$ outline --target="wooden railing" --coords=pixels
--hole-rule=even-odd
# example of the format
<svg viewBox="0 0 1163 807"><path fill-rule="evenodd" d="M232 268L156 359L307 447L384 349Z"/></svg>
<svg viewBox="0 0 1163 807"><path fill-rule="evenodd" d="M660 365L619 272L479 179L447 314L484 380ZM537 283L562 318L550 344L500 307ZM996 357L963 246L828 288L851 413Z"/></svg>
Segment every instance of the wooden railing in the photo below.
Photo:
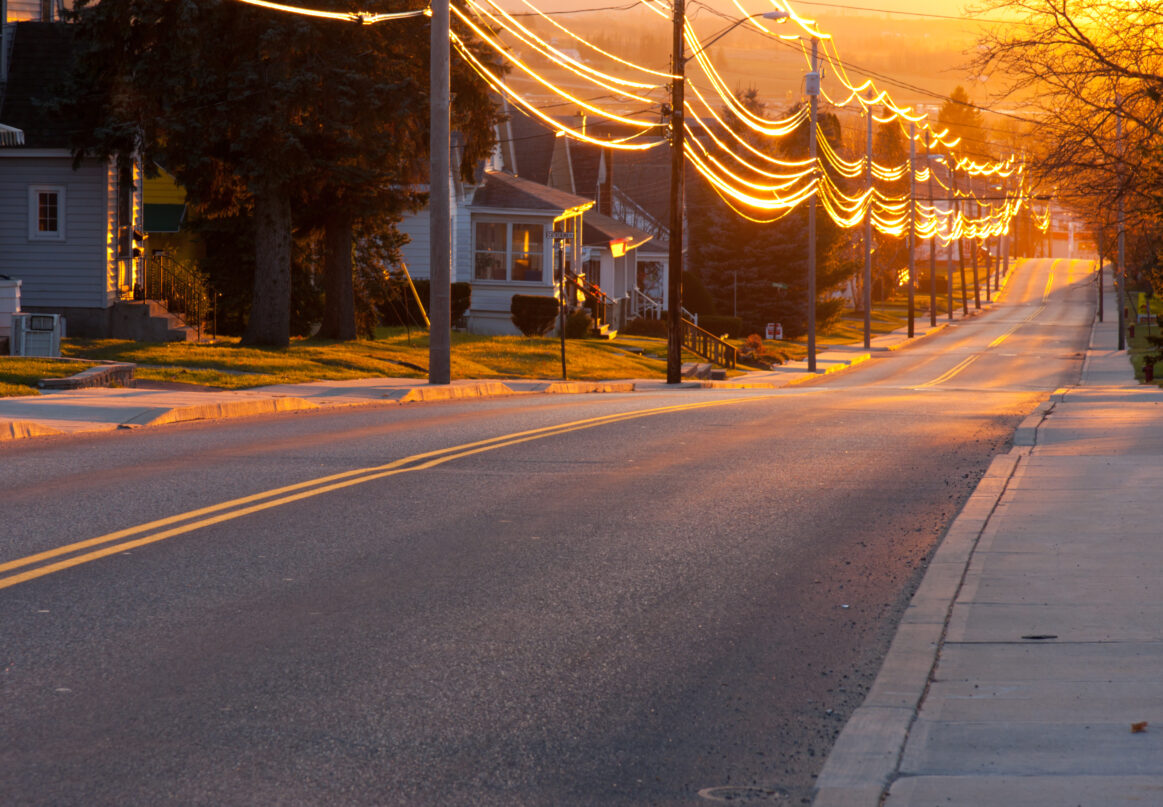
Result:
<svg viewBox="0 0 1163 807"><path fill-rule="evenodd" d="M684 318L682 322L682 346L694 353L716 364L729 369L735 369L737 360L737 349L732 345Z"/></svg>
<svg viewBox="0 0 1163 807"><path fill-rule="evenodd" d="M662 317L663 309L663 305L661 301L652 297L637 287L632 287L630 292L632 312L635 317L649 317L657 319Z"/></svg>

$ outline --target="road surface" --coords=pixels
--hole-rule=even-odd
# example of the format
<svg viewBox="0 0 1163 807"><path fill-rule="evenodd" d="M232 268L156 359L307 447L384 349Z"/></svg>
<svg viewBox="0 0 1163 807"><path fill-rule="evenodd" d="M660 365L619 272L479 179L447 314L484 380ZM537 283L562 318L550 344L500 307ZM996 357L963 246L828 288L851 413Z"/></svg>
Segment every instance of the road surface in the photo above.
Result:
<svg viewBox="0 0 1163 807"><path fill-rule="evenodd" d="M1077 380L1095 308L1091 262L1029 261L1013 280L1003 305L851 371L780 391L682 390L645 394L529 397L349 410L159 428L92 437L15 442L0 448L0 772L0 803L28 805L615 805L803 802L835 736L870 684L928 556L995 453L1006 450L1016 424L1051 390Z"/></svg>

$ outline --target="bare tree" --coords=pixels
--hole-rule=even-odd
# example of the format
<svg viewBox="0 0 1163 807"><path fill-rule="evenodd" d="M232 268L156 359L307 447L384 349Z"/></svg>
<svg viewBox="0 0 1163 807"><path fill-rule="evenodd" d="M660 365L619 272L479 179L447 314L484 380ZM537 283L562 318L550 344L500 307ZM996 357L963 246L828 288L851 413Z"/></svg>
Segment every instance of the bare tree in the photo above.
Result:
<svg viewBox="0 0 1163 807"><path fill-rule="evenodd" d="M1110 211L1122 202L1134 240L1157 243L1163 220L1163 59L1163 0L994 0L978 10L989 17L1003 17L1013 22L995 25L981 37L971 67L980 75L1001 79L993 84L1006 86L999 99L1013 106L1031 125L1033 153L1029 155L1041 185L1054 188L1060 198L1099 226L1110 221ZM1143 268L1155 269L1159 261L1146 250Z"/></svg>

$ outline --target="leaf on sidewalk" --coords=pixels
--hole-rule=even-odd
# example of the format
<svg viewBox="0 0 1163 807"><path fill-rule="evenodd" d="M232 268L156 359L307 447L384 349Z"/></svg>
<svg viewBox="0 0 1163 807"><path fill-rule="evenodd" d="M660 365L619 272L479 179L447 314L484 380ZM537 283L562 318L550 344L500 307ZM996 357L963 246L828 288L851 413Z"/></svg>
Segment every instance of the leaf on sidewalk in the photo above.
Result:
<svg viewBox="0 0 1163 807"><path fill-rule="evenodd" d="M1141 733L1146 732L1148 725L1147 721L1132 723L1131 728L1131 733Z"/></svg>

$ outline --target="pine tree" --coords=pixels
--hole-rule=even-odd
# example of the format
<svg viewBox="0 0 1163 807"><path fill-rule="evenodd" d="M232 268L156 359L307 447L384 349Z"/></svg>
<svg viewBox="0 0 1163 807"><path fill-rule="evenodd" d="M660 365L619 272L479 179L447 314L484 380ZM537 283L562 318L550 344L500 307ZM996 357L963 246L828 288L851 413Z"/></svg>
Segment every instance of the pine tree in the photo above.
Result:
<svg viewBox="0 0 1163 807"><path fill-rule="evenodd" d="M401 189L417 178L417 163L427 159L427 28L423 18L371 26L308 18L221 0L77 0L74 16L80 49L75 76L75 108L84 121L75 149L105 153L139 153L150 163L164 164L186 189L189 201L203 217L250 215L255 231L254 294L244 337L245 343L281 346L290 342L292 224L328 232L328 324L333 336L354 337L354 311L349 239L358 218L390 227L401 212L419 201ZM462 65L456 75L457 121L468 134L467 156L472 160L490 146L489 126L497 115L482 86Z"/></svg>

